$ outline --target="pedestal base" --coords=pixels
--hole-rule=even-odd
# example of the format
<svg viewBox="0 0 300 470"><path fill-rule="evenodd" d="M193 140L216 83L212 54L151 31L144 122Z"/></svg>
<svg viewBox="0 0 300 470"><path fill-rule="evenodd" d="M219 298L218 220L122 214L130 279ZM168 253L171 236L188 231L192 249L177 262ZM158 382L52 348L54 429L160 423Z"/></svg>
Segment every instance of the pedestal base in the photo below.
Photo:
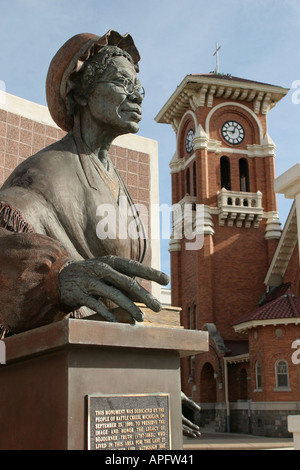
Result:
<svg viewBox="0 0 300 470"><path fill-rule="evenodd" d="M300 415L289 415L288 418L288 431L292 433L293 433L294 447L295 450L300 450Z"/></svg>
<svg viewBox="0 0 300 470"><path fill-rule="evenodd" d="M90 448L90 421L88 404L91 396L106 397L119 396L117 412L112 400L108 408L100 399L95 410L98 417L113 415L115 419L109 420L98 419L97 424L117 422L116 416L122 414L122 423L131 420L130 415L135 415L134 427L124 424L128 447L138 449L136 438L136 427L139 423L139 445L159 446L177 450L182 449L180 357L197 354L208 349L207 333L176 328L153 327L140 325L114 324L89 320L69 319L14 336L6 338L6 364L0 365L0 414L1 418L0 437L0 449L81 450ZM169 418L169 428L161 440L150 434L157 431L156 421L159 407L161 411L161 422ZM112 423L105 426L94 426L93 431L106 430L96 435L105 436ZM131 395L145 396L142 403L138 398L135 405L125 401ZM116 440L102 437L97 442L109 444L110 449ZM161 405L160 396L167 396L167 407ZM157 397L157 406L153 405L153 396ZM133 430L134 439L130 439Z"/></svg>

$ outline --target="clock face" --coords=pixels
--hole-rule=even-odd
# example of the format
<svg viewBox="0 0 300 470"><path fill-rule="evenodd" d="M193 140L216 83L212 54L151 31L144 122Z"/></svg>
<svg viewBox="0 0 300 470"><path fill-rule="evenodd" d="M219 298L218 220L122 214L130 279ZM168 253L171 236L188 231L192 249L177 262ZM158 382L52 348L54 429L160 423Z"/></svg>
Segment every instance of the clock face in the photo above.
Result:
<svg viewBox="0 0 300 470"><path fill-rule="evenodd" d="M188 153L191 153L193 149L193 143L194 133L193 129L190 129L187 134L185 143L186 149Z"/></svg>
<svg viewBox="0 0 300 470"><path fill-rule="evenodd" d="M225 140L229 143L233 145L240 144L243 140L245 136L245 132L242 126L242 125L235 121L227 121L222 127L222 135Z"/></svg>

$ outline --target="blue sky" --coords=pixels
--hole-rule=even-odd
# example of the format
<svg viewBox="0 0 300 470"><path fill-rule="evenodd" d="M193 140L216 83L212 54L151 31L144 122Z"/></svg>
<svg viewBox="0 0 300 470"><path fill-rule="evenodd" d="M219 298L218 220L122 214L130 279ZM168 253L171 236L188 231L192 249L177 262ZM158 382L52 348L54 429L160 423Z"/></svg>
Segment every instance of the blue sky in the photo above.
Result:
<svg viewBox="0 0 300 470"><path fill-rule="evenodd" d="M269 114L268 132L276 145L276 175L281 174L299 161L300 107L292 98L300 97L292 87L294 82L300 79L300 0L183 0L111 0L0 0L0 78L5 84L7 92L38 103L45 105L45 79L50 60L61 45L74 34L88 32L102 35L112 28L123 34L130 32L141 54L140 77L147 92L143 107L143 117L139 134L158 141L160 180L160 203L170 203L171 193L169 163L175 151L175 134L170 126L155 123L154 118L176 88L188 73L208 73L215 68L214 48L217 41L220 45L220 72L290 88L290 92ZM161 262L163 271L169 273L168 241L163 241L161 245ZM292 202L278 196L280 219L284 223Z"/></svg>

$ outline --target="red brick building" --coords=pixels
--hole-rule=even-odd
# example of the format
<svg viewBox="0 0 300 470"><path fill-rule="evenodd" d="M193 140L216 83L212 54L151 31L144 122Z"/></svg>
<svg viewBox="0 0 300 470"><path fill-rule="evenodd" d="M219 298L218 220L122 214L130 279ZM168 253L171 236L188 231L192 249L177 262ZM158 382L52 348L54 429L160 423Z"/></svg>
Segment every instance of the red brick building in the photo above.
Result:
<svg viewBox="0 0 300 470"><path fill-rule="evenodd" d="M266 290L290 281L288 295L299 295L299 260L296 242L282 244L281 255L285 253L284 268L278 273L280 254L277 249L282 240L274 183L275 173L275 146L267 131L267 114L289 91L280 87L219 74L187 75L156 117L157 122L171 124L177 135L177 149L170 163L172 182L172 204L182 209L182 219L174 219L174 232L170 242L172 304L182 308L182 324L188 328L207 329L210 334L210 352L182 361L182 386L185 392L201 405L200 425L213 421L215 429L269 435L283 435L287 433L286 416L300 410L299 397L300 380L298 368L289 379L293 384L290 392L280 386L276 388L276 363L283 367L290 360L292 339L297 339L300 313L291 307L292 321L288 321L284 313L275 313L289 326L279 327L271 315L266 329L260 323L254 328L244 328L242 319L257 310ZM184 225L184 211L187 203L192 206L194 232L203 238L202 244L194 248L185 235L178 237L178 224ZM254 367L260 367L264 385L262 394L256 385L257 375ZM292 216L287 231L292 229Z"/></svg>

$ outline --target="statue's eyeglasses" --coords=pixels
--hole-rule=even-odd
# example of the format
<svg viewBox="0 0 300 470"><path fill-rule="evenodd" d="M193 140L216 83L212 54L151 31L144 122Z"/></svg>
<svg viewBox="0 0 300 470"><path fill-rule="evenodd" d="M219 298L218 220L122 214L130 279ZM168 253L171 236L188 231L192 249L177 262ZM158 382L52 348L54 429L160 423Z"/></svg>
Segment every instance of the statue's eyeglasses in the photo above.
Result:
<svg viewBox="0 0 300 470"><path fill-rule="evenodd" d="M123 87L124 90L127 95L132 95L136 92L138 92L144 99L145 95L145 89L140 84L138 85L134 85L134 84L129 78L123 77L121 77L117 80L113 81L103 80L99 80L98 83L112 83Z"/></svg>

